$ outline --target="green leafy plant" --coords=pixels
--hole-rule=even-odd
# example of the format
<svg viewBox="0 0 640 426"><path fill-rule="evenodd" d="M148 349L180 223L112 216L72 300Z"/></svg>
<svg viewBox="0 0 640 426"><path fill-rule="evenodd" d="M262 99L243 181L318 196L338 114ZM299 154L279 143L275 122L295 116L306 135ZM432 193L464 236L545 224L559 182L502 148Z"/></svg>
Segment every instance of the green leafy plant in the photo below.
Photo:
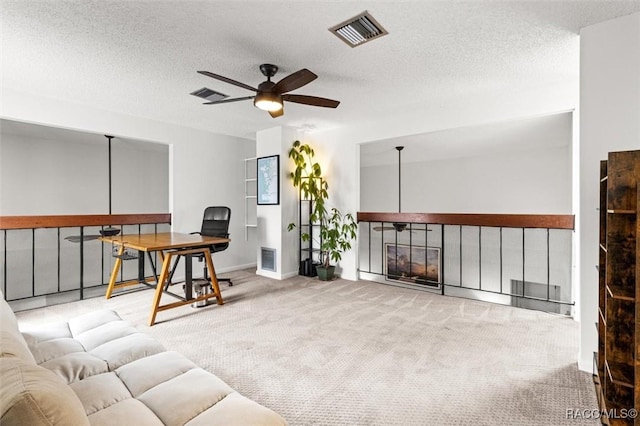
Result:
<svg viewBox="0 0 640 426"><path fill-rule="evenodd" d="M351 241L356 238L357 224L350 213L343 215L337 208L332 208L329 213L322 218L320 233L321 237L321 248L323 263L323 267L328 268L331 259L336 262L341 260L341 253L351 249Z"/></svg>
<svg viewBox="0 0 640 426"><path fill-rule="evenodd" d="M323 216L327 213L325 207L325 201L328 197L328 183L322 177L322 170L320 164L313 160L315 153L312 147L307 144L303 144L297 139L293 144L288 154L295 164L295 170L288 175L293 181L293 186L299 188L303 198L313 200L313 207L310 218L312 223L320 223ZM289 230L294 228L296 224L289 224Z"/></svg>
<svg viewBox="0 0 640 426"><path fill-rule="evenodd" d="M313 201L310 216L310 223L320 225L320 245L322 265L328 267L331 260L336 262L340 261L343 252L351 249L351 241L356 238L357 224L350 213L344 215L336 208L327 209L325 201L329 198L327 181L323 178L321 165L314 161L315 152L311 146L296 140L293 144L288 154L295 164L295 169L289 175L293 182L294 187L299 188L302 198ZM307 231L301 234L302 241L309 241L312 237ZM288 228L289 232L296 227L296 223L289 223Z"/></svg>

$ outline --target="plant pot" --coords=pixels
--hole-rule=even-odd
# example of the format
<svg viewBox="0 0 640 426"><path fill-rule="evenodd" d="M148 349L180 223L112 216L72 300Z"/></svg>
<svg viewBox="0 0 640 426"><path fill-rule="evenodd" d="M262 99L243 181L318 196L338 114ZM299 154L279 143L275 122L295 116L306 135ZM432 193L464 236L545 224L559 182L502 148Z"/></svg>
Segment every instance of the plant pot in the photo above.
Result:
<svg viewBox="0 0 640 426"><path fill-rule="evenodd" d="M321 281L328 281L333 279L335 270L335 266L330 266L327 268L321 266L317 266L316 269L318 276Z"/></svg>

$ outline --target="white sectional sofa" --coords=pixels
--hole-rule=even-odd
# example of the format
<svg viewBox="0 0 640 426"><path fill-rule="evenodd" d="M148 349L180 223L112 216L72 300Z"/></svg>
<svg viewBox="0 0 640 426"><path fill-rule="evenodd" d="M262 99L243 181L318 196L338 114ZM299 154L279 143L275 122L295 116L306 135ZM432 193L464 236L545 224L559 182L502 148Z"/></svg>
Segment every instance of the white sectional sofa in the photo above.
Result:
<svg viewBox="0 0 640 426"><path fill-rule="evenodd" d="M198 367L179 353L166 350L160 343L126 323L114 311L100 311L77 317L60 324L48 324L37 328L20 330L15 315L0 292L0 422L3 426L16 425L209 425L286 425L285 420L273 411L237 393L216 376Z"/></svg>

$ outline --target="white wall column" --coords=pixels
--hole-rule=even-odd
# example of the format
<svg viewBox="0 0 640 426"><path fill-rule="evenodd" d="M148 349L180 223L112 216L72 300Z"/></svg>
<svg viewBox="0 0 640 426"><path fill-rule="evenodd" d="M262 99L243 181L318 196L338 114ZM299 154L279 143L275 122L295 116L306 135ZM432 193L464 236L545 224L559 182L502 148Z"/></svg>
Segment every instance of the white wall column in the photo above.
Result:
<svg viewBox="0 0 640 426"><path fill-rule="evenodd" d="M590 372L593 368L593 354L597 349L597 332L596 328L598 303L598 273L596 267L598 263L599 197L599 162L607 158L607 152L640 149L640 13L633 14L587 27L581 30L580 113L580 184L579 237L580 299L580 340L579 369Z"/></svg>
<svg viewBox="0 0 640 426"><path fill-rule="evenodd" d="M256 154L257 158L275 155L280 155L279 183L280 199L279 205L257 205L257 274L276 279L284 279L298 274L298 231L289 232L287 228L289 223L297 223L297 205L298 201L297 192L288 177L290 172L288 152L298 135L295 129L283 127L276 127L257 132L256 145ZM275 250L275 271L263 269L261 258L262 248Z"/></svg>

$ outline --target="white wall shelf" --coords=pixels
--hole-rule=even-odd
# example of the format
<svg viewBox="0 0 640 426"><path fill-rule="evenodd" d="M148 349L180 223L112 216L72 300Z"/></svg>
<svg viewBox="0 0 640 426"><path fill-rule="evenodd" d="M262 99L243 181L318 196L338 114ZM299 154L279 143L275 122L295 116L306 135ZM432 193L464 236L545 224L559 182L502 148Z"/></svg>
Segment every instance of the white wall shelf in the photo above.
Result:
<svg viewBox="0 0 640 426"><path fill-rule="evenodd" d="M244 180L245 202L245 240L247 241L249 237L249 230L257 227L256 220L257 222L257 188L256 165L256 157L244 158L244 174L245 178Z"/></svg>

